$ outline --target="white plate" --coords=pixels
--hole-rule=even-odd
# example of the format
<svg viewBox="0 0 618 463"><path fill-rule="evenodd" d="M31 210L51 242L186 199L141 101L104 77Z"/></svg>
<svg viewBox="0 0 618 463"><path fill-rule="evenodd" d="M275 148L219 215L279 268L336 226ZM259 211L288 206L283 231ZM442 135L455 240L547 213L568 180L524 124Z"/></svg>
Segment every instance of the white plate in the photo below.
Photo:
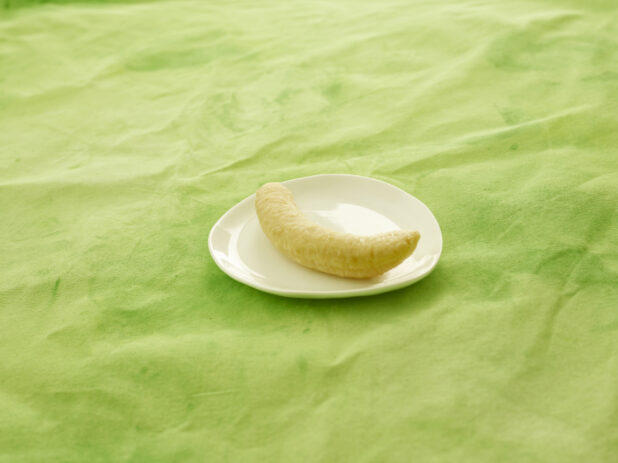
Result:
<svg viewBox="0 0 618 463"><path fill-rule="evenodd" d="M365 280L348 279L329 275L305 268L287 258L275 249L261 230L254 207L254 194L245 199L226 212L212 228L209 237L209 250L215 262L227 275L240 282L266 292L288 297L319 298L349 297L376 294L404 287L428 275L437 264L442 250L442 235L437 221L429 209L419 200L399 188L379 180L354 175L327 174L294 179L282 183L292 191L296 203L301 211L312 220L331 229L362 235L367 235L400 229L418 230L422 236L413 254L400 265L378 277Z"/></svg>

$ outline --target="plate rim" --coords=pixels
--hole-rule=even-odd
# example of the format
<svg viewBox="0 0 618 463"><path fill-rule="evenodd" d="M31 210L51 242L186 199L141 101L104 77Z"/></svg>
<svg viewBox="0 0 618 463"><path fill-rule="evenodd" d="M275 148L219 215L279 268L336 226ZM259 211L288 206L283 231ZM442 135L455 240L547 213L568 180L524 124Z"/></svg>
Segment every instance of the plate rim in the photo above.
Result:
<svg viewBox="0 0 618 463"><path fill-rule="evenodd" d="M208 246L211 257L219 269L231 278L238 282L263 292L280 296L291 298L316 299L341 298L369 296L397 290L417 282L431 274L439 262L443 249L443 237L439 222L429 207L417 197L393 184L376 178L353 174L323 173L289 179L279 183L285 184L320 177L352 177L383 184L417 200L429 211L435 222L439 233L439 250L431 267L423 274L416 278L388 285L374 287L345 290L299 291L279 289L266 285L261 285L229 271L219 262L213 249L213 233L222 222L237 209L250 200L255 197L255 192L237 203L226 211L211 227L208 237Z"/></svg>

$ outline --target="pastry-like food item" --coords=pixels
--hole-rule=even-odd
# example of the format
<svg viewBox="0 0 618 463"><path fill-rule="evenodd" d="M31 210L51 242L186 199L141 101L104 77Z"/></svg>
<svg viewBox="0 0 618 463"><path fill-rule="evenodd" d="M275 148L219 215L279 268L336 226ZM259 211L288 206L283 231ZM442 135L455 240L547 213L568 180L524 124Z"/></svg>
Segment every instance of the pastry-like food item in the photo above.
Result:
<svg viewBox="0 0 618 463"><path fill-rule="evenodd" d="M372 236L362 236L330 230L312 222L300 212L295 203L291 191L280 183L267 183L256 191L255 207L262 230L273 245L282 253L303 266L337 276L353 278L369 278L377 276L395 267L413 253L420 238L419 231L400 230L377 234Z"/></svg>

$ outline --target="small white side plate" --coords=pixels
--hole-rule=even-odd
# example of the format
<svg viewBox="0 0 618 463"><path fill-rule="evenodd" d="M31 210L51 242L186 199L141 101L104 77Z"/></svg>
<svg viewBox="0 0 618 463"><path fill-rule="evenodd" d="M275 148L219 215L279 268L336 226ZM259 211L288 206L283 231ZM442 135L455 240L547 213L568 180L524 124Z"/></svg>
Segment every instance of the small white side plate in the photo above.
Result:
<svg viewBox="0 0 618 463"><path fill-rule="evenodd" d="M326 174L294 179L282 183L292 191L296 203L301 211L315 222L332 229L362 235L367 235L400 229L418 230L422 236L413 254L400 265L378 277L365 280L348 279L329 275L308 269L287 258L274 248L262 231L254 207L255 194L245 199L226 212L211 229L209 236L209 250L216 264L233 279L262 291L288 297L311 298L337 298L376 294L400 288L416 282L429 274L437 264L442 250L442 235L437 221L429 209L419 200L399 188L379 180L360 176L340 174Z"/></svg>

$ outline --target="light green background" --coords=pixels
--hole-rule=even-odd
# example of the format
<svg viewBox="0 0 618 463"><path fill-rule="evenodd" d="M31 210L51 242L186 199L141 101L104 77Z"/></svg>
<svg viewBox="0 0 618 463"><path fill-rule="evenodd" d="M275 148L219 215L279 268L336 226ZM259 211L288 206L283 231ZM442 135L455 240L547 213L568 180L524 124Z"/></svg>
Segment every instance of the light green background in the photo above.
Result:
<svg viewBox="0 0 618 463"><path fill-rule="evenodd" d="M198 1L46 3L5 0L0 13L0 462L272 462L615 462L618 454L618 15L615 1ZM292 300L264 294L233 281L217 268L207 252L207 232L224 212L264 183L320 173L354 173L388 181L417 196L433 210L444 232L444 254L433 275L412 287L376 297L330 301Z"/></svg>

